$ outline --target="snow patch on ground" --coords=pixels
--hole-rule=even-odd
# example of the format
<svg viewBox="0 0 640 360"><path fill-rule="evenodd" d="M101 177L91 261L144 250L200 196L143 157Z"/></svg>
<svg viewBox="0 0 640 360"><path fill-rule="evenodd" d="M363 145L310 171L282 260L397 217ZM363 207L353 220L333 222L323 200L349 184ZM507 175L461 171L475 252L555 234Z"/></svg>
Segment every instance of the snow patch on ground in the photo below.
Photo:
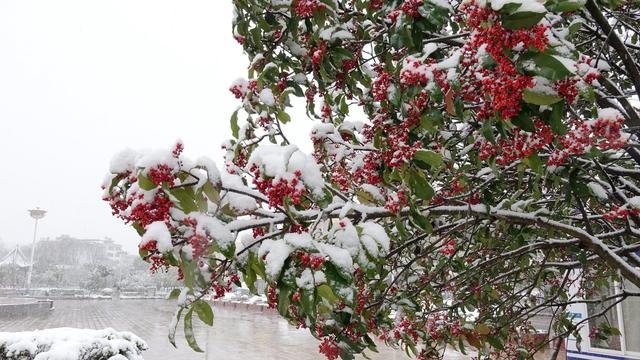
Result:
<svg viewBox="0 0 640 360"><path fill-rule="evenodd" d="M132 333L124 331L120 332L110 328L99 330L68 328L54 328L50 329L22 332L0 332L0 359L50 360L67 360L71 359L88 360L96 359L119 360L142 360L141 352L148 349L147 344L140 338Z"/></svg>

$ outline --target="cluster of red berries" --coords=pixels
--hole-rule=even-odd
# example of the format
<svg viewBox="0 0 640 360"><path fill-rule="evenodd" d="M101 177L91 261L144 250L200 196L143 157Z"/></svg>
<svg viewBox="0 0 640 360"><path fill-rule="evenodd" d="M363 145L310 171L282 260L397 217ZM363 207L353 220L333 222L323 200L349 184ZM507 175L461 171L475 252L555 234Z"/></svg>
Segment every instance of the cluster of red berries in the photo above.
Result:
<svg viewBox="0 0 640 360"><path fill-rule="evenodd" d="M150 271L154 273L160 268L164 267L166 270L167 266L166 262L161 254L157 253L157 240L149 240L143 245L139 246L140 250L146 251L150 254L148 258L152 263L150 267Z"/></svg>
<svg viewBox="0 0 640 360"><path fill-rule="evenodd" d="M384 4L383 5L383 0L370 0L369 3L369 9L374 10L378 10L382 8Z"/></svg>
<svg viewBox="0 0 640 360"><path fill-rule="evenodd" d="M388 148L379 155L388 167L392 168L399 167L413 159L417 151L422 148L422 141L416 141L411 145L409 138L410 128L415 125L413 121L407 120L398 125L388 125L384 127L387 135L387 144Z"/></svg>
<svg viewBox="0 0 640 360"><path fill-rule="evenodd" d="M229 89L230 92L238 99L244 99L249 91L254 92L254 94L257 89L257 81L255 80L251 80L246 83L247 84L241 83L232 85Z"/></svg>
<svg viewBox="0 0 640 360"><path fill-rule="evenodd" d="M268 308L272 309L277 307L278 301L277 291L274 287L269 287L267 293L267 298Z"/></svg>
<svg viewBox="0 0 640 360"><path fill-rule="evenodd" d="M325 356L329 360L334 360L340 357L341 351L337 344L335 337L331 336L326 336L323 340L319 346L319 352Z"/></svg>
<svg viewBox="0 0 640 360"><path fill-rule="evenodd" d="M526 49L532 47L542 52L548 44L548 39L545 34L548 28L544 25L535 25L529 29L511 30L503 27L499 20L498 13L489 8L481 7L472 2L463 4L460 8L467 16L467 25L472 29L472 36L463 49L463 59L460 65L471 70L462 77L464 98L467 101L484 103L478 113L479 118L488 118L494 115L498 115L503 119L509 119L519 114L521 109L520 101L525 90L533 85L532 77L520 74L510 56L512 49L519 47ZM484 68L478 61L478 53L481 48L497 63L492 69Z"/></svg>
<svg viewBox="0 0 640 360"><path fill-rule="evenodd" d="M630 209L621 207L614 205L610 211L604 214L603 213L603 218L609 221L613 221L617 219L626 219L630 214L638 216L640 212L637 208L632 208Z"/></svg>
<svg viewBox="0 0 640 360"><path fill-rule="evenodd" d="M306 191L305 187L302 185L301 178L302 174L300 170L295 170L291 179L280 178L277 182L275 179L268 177L263 178L260 171L255 165L250 170L255 176L253 181L258 191L265 195L269 200L269 206L274 207L279 206L284 204L285 198L290 200L294 204L299 204L303 195Z"/></svg>
<svg viewBox="0 0 640 360"><path fill-rule="evenodd" d="M416 332L416 327L408 318L404 318L404 319L396 324L393 330L393 337L397 340L402 339L403 335L408 335L415 342L417 341L419 336L417 330Z"/></svg>
<svg viewBox="0 0 640 360"><path fill-rule="evenodd" d="M455 254L456 249L455 251L456 241L452 239L448 241L447 241L444 246L440 251L443 255L451 255Z"/></svg>
<svg viewBox="0 0 640 360"><path fill-rule="evenodd" d="M403 208L408 205L408 200L403 190L396 192L398 193L387 195L387 202L384 208L395 214L399 212Z"/></svg>
<svg viewBox="0 0 640 360"><path fill-rule="evenodd" d="M407 16L412 17L419 17L421 16L419 12L418 8L423 5L423 1L421 0L405 0L401 6L402 10Z"/></svg>
<svg viewBox="0 0 640 360"><path fill-rule="evenodd" d="M148 170L148 175L151 180L155 185L159 186L163 183L167 183L171 186L173 186L176 176L168 165L164 164L160 164L153 167Z"/></svg>
<svg viewBox="0 0 640 360"><path fill-rule="evenodd" d="M480 149L479 158L482 160L495 156L497 165L507 165L517 160L527 158L540 150L544 147L552 142L555 136L550 127L539 120L534 121L535 131L530 134L518 128L513 130L511 137L499 139L495 145L485 140L480 140L475 143L475 146Z"/></svg>
<svg viewBox="0 0 640 360"><path fill-rule="evenodd" d="M322 41L320 41L317 47L314 47L311 52L312 56L311 55L312 61L313 63L316 68L319 67L323 57L326 52L326 44Z"/></svg>
<svg viewBox="0 0 640 360"><path fill-rule="evenodd" d="M311 254L301 251L298 254L298 259L303 267L307 268L311 267L315 270L319 269L326 261L326 259L324 256Z"/></svg>
<svg viewBox="0 0 640 360"><path fill-rule="evenodd" d="M296 0L295 5L295 14L300 17L309 17L313 16L314 12L315 12L326 7L324 3L319 2L318 0Z"/></svg>
<svg viewBox="0 0 640 360"><path fill-rule="evenodd" d="M565 98L570 104L575 102L578 95L578 90L576 85L578 81L577 79L569 78L561 80L555 82L554 87L558 94Z"/></svg>
<svg viewBox="0 0 640 360"><path fill-rule="evenodd" d="M117 215L127 223L137 223L144 228L145 227L153 222L160 221L168 222L170 215L170 210L173 204L166 194L162 191L158 191L151 202L144 202L142 193L139 196L140 202L131 210L129 215L125 215L125 211Z"/></svg>
<svg viewBox="0 0 640 360"><path fill-rule="evenodd" d="M229 89L230 92L234 95L236 99L243 99L245 96L245 91L242 86L238 85L232 85Z"/></svg>
<svg viewBox="0 0 640 360"><path fill-rule="evenodd" d="M387 72L380 71L377 79L372 82L372 88L371 92L375 101L386 101L388 97L388 91L392 78L391 74Z"/></svg>
<svg viewBox="0 0 640 360"><path fill-rule="evenodd" d="M366 290L365 286L358 289L358 290L356 298L356 304L355 313L359 315L363 312L368 302L373 298L373 294L367 290Z"/></svg>
<svg viewBox="0 0 640 360"><path fill-rule="evenodd" d="M599 118L595 121L583 122L575 121L572 129L563 136L558 138L559 143L562 145L562 149L555 149L552 153L547 163L550 165L563 165L568 157L572 155L579 155L583 154L592 146L596 145L601 149L619 149L626 144L627 138L623 136L622 127L624 120L620 115L613 119L607 118Z"/></svg>

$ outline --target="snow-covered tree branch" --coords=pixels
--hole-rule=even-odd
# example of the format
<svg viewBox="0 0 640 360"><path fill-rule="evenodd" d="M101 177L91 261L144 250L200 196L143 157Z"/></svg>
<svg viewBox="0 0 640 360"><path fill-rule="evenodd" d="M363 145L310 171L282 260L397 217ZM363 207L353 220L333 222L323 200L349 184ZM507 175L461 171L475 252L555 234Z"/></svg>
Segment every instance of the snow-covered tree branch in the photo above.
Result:
<svg viewBox="0 0 640 360"><path fill-rule="evenodd" d="M468 0L462 1L426 0L235 0L233 35L251 60L247 78L235 81L229 89L240 103L230 120L233 137L223 145L227 154L220 167L207 157L193 161L182 156L183 144L155 153L120 152L114 159L103 189L115 215L135 227L141 236L140 253L153 267L177 267L187 289L181 293L172 332L183 317L188 343L198 350L190 325L193 311L206 323L214 321L204 295L218 297L241 280L254 292L257 278L266 280L269 303L294 325L307 328L320 340L319 350L329 359L346 358L376 347L373 336L423 359L440 357L446 345L473 346L481 358L528 358L553 339L577 333L584 322L573 322L565 307L576 302L620 301L639 294L624 285L640 287L640 145L635 134L640 124L637 105L640 10L631 2L583 0ZM302 153L281 125L293 121L291 109L294 97L305 100L307 117L315 121L311 135L313 154ZM546 341L534 341L533 316L552 314ZM600 299L615 282L623 289L612 298ZM600 337L614 332L603 327Z"/></svg>

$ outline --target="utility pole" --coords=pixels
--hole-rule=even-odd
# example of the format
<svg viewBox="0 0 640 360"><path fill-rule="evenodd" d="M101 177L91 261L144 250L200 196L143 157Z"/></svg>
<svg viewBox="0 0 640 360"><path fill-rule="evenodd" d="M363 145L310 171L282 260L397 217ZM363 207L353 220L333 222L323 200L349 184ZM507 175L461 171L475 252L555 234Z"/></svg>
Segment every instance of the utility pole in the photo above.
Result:
<svg viewBox="0 0 640 360"><path fill-rule="evenodd" d="M27 277L27 281L26 288L28 294L30 290L32 275L34 259L35 247L37 234L37 230L38 220L43 218L47 212L37 207L35 209L29 210L30 215L35 221L33 238L31 251L29 268Z"/></svg>

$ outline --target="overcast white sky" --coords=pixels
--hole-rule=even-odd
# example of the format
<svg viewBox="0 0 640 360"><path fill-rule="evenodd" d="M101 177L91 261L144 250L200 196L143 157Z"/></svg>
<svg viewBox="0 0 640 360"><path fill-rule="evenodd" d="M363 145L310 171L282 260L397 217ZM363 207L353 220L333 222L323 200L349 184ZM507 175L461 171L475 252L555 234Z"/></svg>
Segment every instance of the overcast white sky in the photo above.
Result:
<svg viewBox="0 0 640 360"><path fill-rule="evenodd" d="M209 155L220 163L220 142L229 137L229 116L238 104L227 90L233 80L246 74L247 60L231 36L231 1L215 0L166 1L162 0L55 0L0 0L0 160L0 243L6 247L30 243L33 229L33 222L26 210L38 206L49 211L40 224L38 237L54 237L63 234L79 237L112 237L131 252L136 251L138 238L134 231L111 216L108 205L101 201L100 183L114 153L125 147L140 148L168 147L178 138L185 142L187 156Z"/></svg>

